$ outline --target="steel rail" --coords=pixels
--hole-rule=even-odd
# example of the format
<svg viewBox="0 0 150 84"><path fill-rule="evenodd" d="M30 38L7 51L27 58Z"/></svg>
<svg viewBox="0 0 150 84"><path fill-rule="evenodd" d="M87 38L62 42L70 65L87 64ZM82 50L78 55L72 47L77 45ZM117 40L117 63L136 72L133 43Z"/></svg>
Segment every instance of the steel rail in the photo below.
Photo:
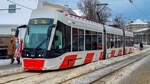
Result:
<svg viewBox="0 0 150 84"><path fill-rule="evenodd" d="M64 84L67 83L68 81L71 81L87 75L86 76L95 72L99 70L101 70L112 66L114 66L120 63L124 63L125 62L128 61L128 63L120 67L115 69L115 70L113 70L101 76L99 78L97 78L89 82L88 83L92 83L98 80L101 79L131 64L135 63L136 62L145 57L144 57L149 55L149 53L146 53L144 55L142 55L143 53L142 54L138 54L139 55L133 56L133 57L129 57L129 58L120 61L118 62L111 64L107 66L102 68L98 68L99 69L94 70L87 73L85 73L67 80L65 80L65 81L59 82L60 84L62 84L62 83ZM81 83L78 80L79 84ZM141 55L142 55L142 56ZM76 82L77 83L77 82ZM87 82L86 83L87 83Z"/></svg>

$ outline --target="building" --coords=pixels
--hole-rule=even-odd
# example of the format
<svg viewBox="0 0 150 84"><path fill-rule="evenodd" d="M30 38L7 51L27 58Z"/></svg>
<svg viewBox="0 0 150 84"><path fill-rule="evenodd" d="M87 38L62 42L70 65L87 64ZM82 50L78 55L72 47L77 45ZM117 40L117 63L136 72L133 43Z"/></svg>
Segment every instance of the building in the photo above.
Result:
<svg viewBox="0 0 150 84"><path fill-rule="evenodd" d="M148 28L148 23L141 21L143 20L138 19L134 21L129 21L128 26L127 24L126 29L130 31L135 32L138 30L145 28Z"/></svg>
<svg viewBox="0 0 150 84"><path fill-rule="evenodd" d="M149 39L150 35L150 28L142 28L144 29L140 29L135 32L134 33L134 40L136 44L139 44L141 42L145 44L149 44L150 46L150 37Z"/></svg>
<svg viewBox="0 0 150 84"><path fill-rule="evenodd" d="M62 12L71 14L76 15L71 9L66 7L53 4L45 2L42 1L44 0L29 0L31 1L27 0L1 0L0 7L0 19L1 17L0 24L0 34L9 34L14 35L15 30L17 26L28 24L28 22L32 13L32 9L33 10L44 7L47 8L52 8Z"/></svg>
<svg viewBox="0 0 150 84"><path fill-rule="evenodd" d="M67 7L69 6L62 6L50 3L47 2L43 2L43 7L46 8L51 8L57 10L61 12L67 13L73 15L78 15L70 8Z"/></svg>
<svg viewBox="0 0 150 84"><path fill-rule="evenodd" d="M0 19L1 17L0 24L0 34L14 34L16 27L20 25L27 24L29 19L32 12L32 10L36 9L37 7L38 1L36 0L31 0L30 2L27 0L11 0L13 1L9 0L11 1L7 0L1 0L0 7ZM27 4L24 4L25 3Z"/></svg>

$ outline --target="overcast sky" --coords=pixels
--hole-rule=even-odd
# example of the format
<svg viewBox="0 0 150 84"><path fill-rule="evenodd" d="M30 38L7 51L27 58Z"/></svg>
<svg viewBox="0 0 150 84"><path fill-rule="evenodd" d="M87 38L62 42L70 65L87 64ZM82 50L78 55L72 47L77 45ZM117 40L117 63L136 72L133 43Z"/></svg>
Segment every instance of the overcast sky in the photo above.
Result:
<svg viewBox="0 0 150 84"><path fill-rule="evenodd" d="M99 1L103 3L104 2L105 2L109 4L108 6L111 8L112 17L117 16L115 15L120 15L120 14L125 17L126 20L130 19L132 20L139 19L147 21L148 19L150 22L150 7L149 3L150 5L150 0L134 0L134 4L133 2L134 5L130 4L128 0L101 0ZM78 9L77 4L77 2L80 0L44 0L49 2L61 5L69 5L70 8L74 9Z"/></svg>

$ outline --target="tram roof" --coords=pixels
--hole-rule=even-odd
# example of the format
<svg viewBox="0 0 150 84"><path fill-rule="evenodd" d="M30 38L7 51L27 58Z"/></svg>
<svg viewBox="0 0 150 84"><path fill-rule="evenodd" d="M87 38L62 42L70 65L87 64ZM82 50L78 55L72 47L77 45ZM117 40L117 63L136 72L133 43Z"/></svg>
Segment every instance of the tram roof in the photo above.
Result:
<svg viewBox="0 0 150 84"><path fill-rule="evenodd" d="M58 20L74 28L78 28L87 30L103 32L103 26L102 24L91 21L77 16L66 14L62 12L52 9L48 8L39 8L41 9L37 9L32 12L31 19L36 18L55 18L54 22L55 24ZM106 31L108 33L112 34L123 35L122 29L117 28L105 25ZM133 36L133 33L131 32L125 31L126 36Z"/></svg>

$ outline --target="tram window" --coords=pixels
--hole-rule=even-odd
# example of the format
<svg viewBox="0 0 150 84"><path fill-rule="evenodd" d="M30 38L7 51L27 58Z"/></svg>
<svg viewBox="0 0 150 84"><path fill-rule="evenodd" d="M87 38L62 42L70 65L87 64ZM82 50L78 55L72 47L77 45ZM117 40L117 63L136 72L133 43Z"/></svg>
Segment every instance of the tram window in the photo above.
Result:
<svg viewBox="0 0 150 84"><path fill-rule="evenodd" d="M130 41L129 37L127 37L127 45L129 48Z"/></svg>
<svg viewBox="0 0 150 84"><path fill-rule="evenodd" d="M128 46L130 46L130 37L128 37Z"/></svg>
<svg viewBox="0 0 150 84"><path fill-rule="evenodd" d="M71 51L71 27L65 25L65 28L63 30L63 49L65 49L65 51Z"/></svg>
<svg viewBox="0 0 150 84"><path fill-rule="evenodd" d="M72 40L72 50L74 51L78 51L79 41L79 30L75 28L73 28L72 31L72 37L73 35Z"/></svg>
<svg viewBox="0 0 150 84"><path fill-rule="evenodd" d="M111 48L114 48L114 34L111 34L111 40L110 38L111 44Z"/></svg>
<svg viewBox="0 0 150 84"><path fill-rule="evenodd" d="M118 46L118 40L117 42L118 38L117 40L117 35L115 35L115 48L119 47Z"/></svg>
<svg viewBox="0 0 150 84"><path fill-rule="evenodd" d="M131 46L134 46L134 40L133 39L135 38L131 37Z"/></svg>
<svg viewBox="0 0 150 84"><path fill-rule="evenodd" d="M121 41L120 45L122 46L119 47L123 47L123 36L120 36L120 43Z"/></svg>
<svg viewBox="0 0 150 84"><path fill-rule="evenodd" d="M85 49L87 50L91 50L91 42L92 44L91 39L91 32L87 30L86 29L85 38Z"/></svg>
<svg viewBox="0 0 150 84"><path fill-rule="evenodd" d="M57 26L55 33L53 42L52 46L52 50L59 50L60 49L64 51L71 51L71 28L68 26L60 22L59 23L58 21Z"/></svg>
<svg viewBox="0 0 150 84"><path fill-rule="evenodd" d="M129 36L129 46L131 46L131 40Z"/></svg>
<svg viewBox="0 0 150 84"><path fill-rule="evenodd" d="M127 46L127 37L125 35L125 46Z"/></svg>
<svg viewBox="0 0 150 84"><path fill-rule="evenodd" d="M126 39L126 45L128 48L129 42L128 40L129 40L127 36L126 35L125 41Z"/></svg>
<svg viewBox="0 0 150 84"><path fill-rule="evenodd" d="M97 46L98 44L98 49L102 49L102 33L98 33L97 38L98 42Z"/></svg>
<svg viewBox="0 0 150 84"><path fill-rule="evenodd" d="M84 49L84 30L79 30L79 51L83 51Z"/></svg>
<svg viewBox="0 0 150 84"><path fill-rule="evenodd" d="M91 32L92 40L92 50L97 50L97 32Z"/></svg>
<svg viewBox="0 0 150 84"><path fill-rule="evenodd" d="M118 41L118 48L122 47L121 46L121 36L119 34L117 39Z"/></svg>
<svg viewBox="0 0 150 84"><path fill-rule="evenodd" d="M107 48L109 49L111 47L110 38L110 34L107 34Z"/></svg>
<svg viewBox="0 0 150 84"><path fill-rule="evenodd" d="M130 38L129 36L130 40L130 46L132 46L132 41L133 41L131 36Z"/></svg>

